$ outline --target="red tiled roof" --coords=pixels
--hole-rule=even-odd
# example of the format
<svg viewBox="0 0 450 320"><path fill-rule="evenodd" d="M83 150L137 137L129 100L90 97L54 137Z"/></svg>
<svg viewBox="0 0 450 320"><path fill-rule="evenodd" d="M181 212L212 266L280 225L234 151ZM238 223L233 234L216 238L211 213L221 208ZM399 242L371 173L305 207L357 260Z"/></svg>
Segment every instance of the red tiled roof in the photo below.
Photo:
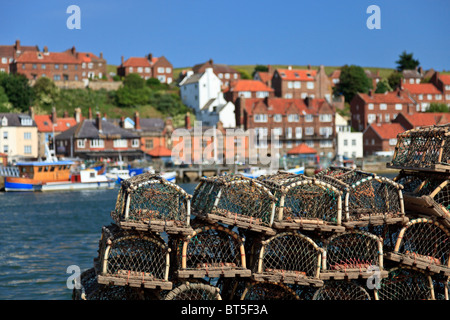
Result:
<svg viewBox="0 0 450 320"><path fill-rule="evenodd" d="M259 71L258 74L261 80L261 81L266 82L271 81L273 75L272 73Z"/></svg>
<svg viewBox="0 0 450 320"><path fill-rule="evenodd" d="M313 113L318 110L308 109L303 99L296 99L274 98L268 98L267 100L263 98L245 98L245 108L248 115L252 115L254 109L260 105L264 105L267 109L265 113L268 114L286 114L289 107L293 105L298 109L298 113L304 113L308 114ZM265 101L269 104L266 107Z"/></svg>
<svg viewBox="0 0 450 320"><path fill-rule="evenodd" d="M303 143L304 144L300 144L293 148L288 151L287 154L317 154L317 151L313 148L310 147Z"/></svg>
<svg viewBox="0 0 450 320"><path fill-rule="evenodd" d="M400 96L398 95L398 91L392 91L394 92L376 93L372 93L371 97L369 94L362 93L358 93L359 96L367 103L391 103L389 104L396 103L413 103L413 99L412 101L405 93L400 92Z"/></svg>
<svg viewBox="0 0 450 320"><path fill-rule="evenodd" d="M83 61L84 62L91 62L93 60L97 60L101 59L97 56L91 53L78 52L77 54L79 59Z"/></svg>
<svg viewBox="0 0 450 320"><path fill-rule="evenodd" d="M440 74L439 77L442 82L446 85L450 85L450 75L446 75Z"/></svg>
<svg viewBox="0 0 450 320"><path fill-rule="evenodd" d="M441 93L434 85L430 83L426 83L414 84L413 84L406 83L401 85L412 94L439 94Z"/></svg>
<svg viewBox="0 0 450 320"><path fill-rule="evenodd" d="M150 67L151 65L148 59L144 57L131 57L125 61L122 66L127 67Z"/></svg>
<svg viewBox="0 0 450 320"><path fill-rule="evenodd" d="M403 115L413 126L414 127L420 127L432 125L445 124L450 122L450 114L448 113L438 113L420 112L422 113L407 114L403 114Z"/></svg>
<svg viewBox="0 0 450 320"><path fill-rule="evenodd" d="M25 51L16 59L17 62L24 63L56 63L75 64L79 64L80 60L76 58L72 55L68 53L64 52L51 52L45 53L41 52Z"/></svg>
<svg viewBox="0 0 450 320"><path fill-rule="evenodd" d="M369 127L370 129L370 127L384 140L396 138L398 134L403 132L406 130L398 123L385 123L381 124L377 123L372 123Z"/></svg>
<svg viewBox="0 0 450 320"><path fill-rule="evenodd" d="M52 126L52 122L51 117L50 115L35 115L34 119L38 128L39 133L40 132L54 132L52 131L58 132L62 132L76 125L77 123L75 119L76 118L57 118L57 121L55 126L53 130Z"/></svg>
<svg viewBox="0 0 450 320"><path fill-rule="evenodd" d="M274 91L273 89L269 87L261 81L257 80L253 80L241 79L242 80L235 81L230 84L230 86L229 91L233 91L237 92L244 91L253 91L251 92L259 91L263 91L270 92Z"/></svg>
<svg viewBox="0 0 450 320"><path fill-rule="evenodd" d="M279 69L275 70L277 71L283 80L298 81L306 81L313 80L316 75L317 71L316 70L300 69ZM307 75L309 74L310 76Z"/></svg>
<svg viewBox="0 0 450 320"><path fill-rule="evenodd" d="M155 157L170 157L172 154L171 150L167 148L162 146L158 146L147 152L150 156Z"/></svg>

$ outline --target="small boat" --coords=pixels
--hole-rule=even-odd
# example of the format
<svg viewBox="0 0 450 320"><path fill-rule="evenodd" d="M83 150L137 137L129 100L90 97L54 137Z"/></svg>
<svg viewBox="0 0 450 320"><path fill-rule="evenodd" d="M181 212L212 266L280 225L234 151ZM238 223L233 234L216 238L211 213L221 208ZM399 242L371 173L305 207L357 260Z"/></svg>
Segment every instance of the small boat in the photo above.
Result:
<svg viewBox="0 0 450 320"><path fill-rule="evenodd" d="M249 178L257 178L260 176L273 173L275 173L279 170L274 170L262 169L255 167L251 168L245 172L239 173L242 175ZM304 167L302 166L302 167L293 168L291 169L285 170L283 171L291 173L296 174L304 174Z"/></svg>
<svg viewBox="0 0 450 320"><path fill-rule="evenodd" d="M71 161L38 161L36 162L20 162L16 164L19 172L19 176L9 177L5 177L5 183L4 188L6 192L17 191L33 192L36 191L49 191L72 190L91 189L114 188L114 181L107 178L104 174L99 174L98 170L90 169L81 170L76 173L71 173L71 168L74 163Z"/></svg>

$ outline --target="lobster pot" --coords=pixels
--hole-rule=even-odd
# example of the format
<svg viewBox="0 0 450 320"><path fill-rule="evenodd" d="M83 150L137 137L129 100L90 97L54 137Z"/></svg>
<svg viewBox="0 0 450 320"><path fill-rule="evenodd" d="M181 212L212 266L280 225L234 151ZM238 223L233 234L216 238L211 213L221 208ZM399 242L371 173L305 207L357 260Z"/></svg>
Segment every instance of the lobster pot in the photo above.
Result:
<svg viewBox="0 0 450 320"><path fill-rule="evenodd" d="M100 244L99 257L94 263L97 270L98 283L103 284L113 284L119 286L143 287L153 289L172 290L172 284L168 279L169 274L170 260L169 254L170 250L162 239L159 237L142 233L136 231L124 230L112 227L104 227Z"/></svg>
<svg viewBox="0 0 450 320"><path fill-rule="evenodd" d="M222 300L220 293L220 289L214 286L202 283L192 283L186 282L175 288L171 291L165 296L165 300Z"/></svg>
<svg viewBox="0 0 450 320"><path fill-rule="evenodd" d="M434 220L423 218L419 218L409 222L399 233L394 251L386 253L386 258L407 265L412 266L435 273L440 273L446 276L450 275L449 259L450 249L450 233L444 226Z"/></svg>
<svg viewBox="0 0 450 320"><path fill-rule="evenodd" d="M365 231L353 231L341 234L337 234L329 238L326 242L325 248L326 256L326 264L324 265L320 274L320 278L324 280L330 280L367 278L371 276L376 269L380 277L387 277L387 271L383 270L383 249L382 240L378 237Z"/></svg>
<svg viewBox="0 0 450 320"><path fill-rule="evenodd" d="M437 218L445 227L450 228L450 180L447 175L438 174L408 173L403 172L398 176L398 180L402 183L407 186L408 192L404 191L405 209L408 213Z"/></svg>
<svg viewBox="0 0 450 320"><path fill-rule="evenodd" d="M111 214L112 218L121 228L155 232L166 232L169 234L177 234L186 235L192 232L190 225L190 204L192 196L186 193L182 188L175 184L168 181L157 175L149 173L144 173L123 181L120 188L117 199L115 209Z"/></svg>
<svg viewBox="0 0 450 320"><path fill-rule="evenodd" d="M254 267L254 271L252 274L252 279L258 281L280 282L288 284L311 285L318 287L323 285L323 281L319 279L320 270L324 257L324 250L317 245L312 239L302 234L293 232L282 232L266 240L262 241L258 253L258 260Z"/></svg>
<svg viewBox="0 0 450 320"><path fill-rule="evenodd" d="M313 297L313 300L371 300L370 295L364 287L355 282L351 281L341 281L329 280L331 281L326 281L323 287L317 289Z"/></svg>
<svg viewBox="0 0 450 320"><path fill-rule="evenodd" d="M261 282L255 281L248 282L239 300L298 300L300 299L296 292L286 285L281 283Z"/></svg>
<svg viewBox="0 0 450 320"><path fill-rule="evenodd" d="M392 268L390 271L387 278L381 279L379 287L374 290L375 300L434 300L433 283L430 276L418 269L405 266Z"/></svg>
<svg viewBox="0 0 450 320"><path fill-rule="evenodd" d="M342 194L344 217L343 225L348 228L361 227L371 224L372 225L404 223L409 219L405 215L402 189L402 185L384 177L380 177L374 174L356 170L347 170L337 169L335 170L329 169L327 174L317 175L316 178L329 184L340 190Z"/></svg>
<svg viewBox="0 0 450 320"><path fill-rule="evenodd" d="M404 224L383 224L379 225L368 225L357 229L360 231L368 232L378 237L382 242L382 248L384 253L394 251L394 250L400 230L403 228Z"/></svg>
<svg viewBox="0 0 450 320"><path fill-rule="evenodd" d="M449 277L444 276L440 275L432 275L431 278L433 282L434 295L436 300L450 300L449 293L450 288L449 285Z"/></svg>
<svg viewBox="0 0 450 320"><path fill-rule="evenodd" d="M239 175L226 175L207 178L202 178L193 195L192 204L193 214L212 223L220 222L221 223L271 235L276 233L271 227L275 210L275 198L267 188L263 184L256 180Z"/></svg>
<svg viewBox="0 0 450 320"><path fill-rule="evenodd" d="M81 287L78 289L74 287L72 299L75 300L158 300L158 293L149 289L137 288L126 286L104 285L98 284L96 274L94 268L91 268L82 273L80 277L81 281Z"/></svg>
<svg viewBox="0 0 450 320"><path fill-rule="evenodd" d="M262 181L268 187L277 199L276 210L273 227L278 230L313 230L339 232L345 231L345 227L341 226L342 217L342 207L341 192L333 186L317 179L311 179L301 175L291 177L289 176L269 178Z"/></svg>
<svg viewBox="0 0 450 320"><path fill-rule="evenodd" d="M197 229L181 243L181 248L178 248L178 260L179 268L177 272L179 278L229 277L249 277L252 271L246 267L246 260L244 247L242 239L234 232L227 228L220 225L205 225Z"/></svg>
<svg viewBox="0 0 450 320"><path fill-rule="evenodd" d="M450 165L449 161L450 155L449 134L450 124L438 125L422 127L417 129L411 129L397 135L397 142L392 160L387 165L388 168L401 169L407 169L425 171L446 172L450 172Z"/></svg>

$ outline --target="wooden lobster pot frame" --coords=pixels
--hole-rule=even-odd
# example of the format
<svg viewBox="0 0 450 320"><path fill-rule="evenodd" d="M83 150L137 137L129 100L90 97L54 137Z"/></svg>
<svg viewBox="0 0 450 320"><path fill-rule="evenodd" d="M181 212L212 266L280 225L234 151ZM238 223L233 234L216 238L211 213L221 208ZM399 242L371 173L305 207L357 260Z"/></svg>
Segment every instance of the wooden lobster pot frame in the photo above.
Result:
<svg viewBox="0 0 450 320"><path fill-rule="evenodd" d="M441 224L431 219L419 218L409 222L399 233L394 251L386 253L385 257L390 260L406 265L417 267L417 268L446 276L450 276L450 232Z"/></svg>
<svg viewBox="0 0 450 320"><path fill-rule="evenodd" d="M117 229L117 227L103 227L102 237L100 241L99 252L99 257L93 262L97 273L98 283L103 284L122 286L140 287L152 289L172 290L172 284L169 280L170 256L170 250L164 241L159 237L134 231Z"/></svg>
<svg viewBox="0 0 450 320"><path fill-rule="evenodd" d="M318 288L313 297L313 300L371 300L370 294L368 292L364 287L353 281L340 281L330 280L325 282L325 283L322 287Z"/></svg>
<svg viewBox="0 0 450 320"><path fill-rule="evenodd" d="M293 176L283 175L281 176L269 177L261 181L271 190L277 199L276 212L272 227L280 231L297 230L341 232L345 231L345 227L341 226L342 218L342 201L341 192L333 186L325 182L299 175Z"/></svg>
<svg viewBox="0 0 450 320"><path fill-rule="evenodd" d="M169 234L177 234L186 235L191 233L190 220L191 216L190 212L191 206L190 204L192 196L186 193L182 188L175 184L168 181L157 175L148 173L144 173L123 181L117 198L115 210L111 212L111 216L116 223L123 229L133 229L142 231L159 232L166 232Z"/></svg>
<svg viewBox="0 0 450 320"><path fill-rule="evenodd" d="M221 223L270 235L277 233L271 228L275 211L275 198L271 193L268 188L258 181L239 175L226 175L207 178L202 178L200 182L195 189L192 201L192 210L193 214L212 223Z"/></svg>
<svg viewBox="0 0 450 320"><path fill-rule="evenodd" d="M326 242L325 246L326 262L322 267L320 275L320 279L327 280L333 279L338 280L347 279L370 278L373 274L376 269L378 276L382 278L387 276L387 271L383 270L383 246L382 239L375 235L362 231L351 231L331 236Z"/></svg>
<svg viewBox="0 0 450 320"><path fill-rule="evenodd" d="M441 223L448 228L450 228L450 179L448 175L416 172L408 172L402 171L395 179L404 186L404 194L405 210L413 215L435 217Z"/></svg>
<svg viewBox="0 0 450 320"><path fill-rule="evenodd" d="M396 267L389 270L388 277L380 280L379 288L374 289L375 300L435 300L434 288L433 287L433 282L430 276L424 271L414 267L404 266Z"/></svg>
<svg viewBox="0 0 450 320"><path fill-rule="evenodd" d="M312 239L302 234L295 232L282 232L266 240L262 241L259 248L257 265L255 263L252 279L258 281L280 282L288 284L309 285L318 287L323 285L323 281L319 278L321 265L323 264L325 259L324 250L317 245Z"/></svg>
<svg viewBox="0 0 450 320"><path fill-rule="evenodd" d="M450 124L439 125L423 127L406 131L397 135L397 142L392 161L386 164L388 168L440 172L450 172L450 147L449 143L450 129Z"/></svg>
<svg viewBox="0 0 450 320"><path fill-rule="evenodd" d="M348 228L363 227L369 225L375 225L405 223L409 220L406 216L405 213L402 189L401 185L387 178L378 176L374 174L356 170L345 170L342 168L335 169L331 168L321 174L316 175L316 178L329 184L341 191L343 207L343 220L342 225Z"/></svg>
<svg viewBox="0 0 450 320"><path fill-rule="evenodd" d="M185 240L181 242L181 248L178 252L179 269L177 271L178 278L231 277L249 277L252 271L246 267L246 259L243 241L238 234L223 226L216 224L214 225L206 225L196 229L191 235L187 236Z"/></svg>
<svg viewBox="0 0 450 320"><path fill-rule="evenodd" d="M247 283L239 300L299 300L300 298L295 291L288 286L282 283L275 283L266 281L262 282L256 281L252 281Z"/></svg>
<svg viewBox="0 0 450 320"><path fill-rule="evenodd" d="M186 282L175 288L167 294L164 300L222 300L220 293L220 288L213 286L203 283L194 283Z"/></svg>
<svg viewBox="0 0 450 320"><path fill-rule="evenodd" d="M450 300L450 288L449 283L450 277L446 276L432 274L431 278L433 282L434 295L436 300Z"/></svg>

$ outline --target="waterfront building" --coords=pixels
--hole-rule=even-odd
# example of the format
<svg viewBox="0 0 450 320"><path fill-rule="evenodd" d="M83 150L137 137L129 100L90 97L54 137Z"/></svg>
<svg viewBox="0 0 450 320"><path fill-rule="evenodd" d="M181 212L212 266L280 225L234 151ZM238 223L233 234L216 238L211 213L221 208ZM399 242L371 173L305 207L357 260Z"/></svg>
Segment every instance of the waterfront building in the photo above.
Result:
<svg viewBox="0 0 450 320"><path fill-rule="evenodd" d="M173 67L167 58L163 56L159 57L154 57L151 53L144 57L131 57L126 60L125 61L123 55L121 58L121 64L117 68L117 75L125 78L128 74L135 73L139 74L142 78L146 80L152 78L156 78L162 83L170 84L173 80Z"/></svg>
<svg viewBox="0 0 450 320"><path fill-rule="evenodd" d="M193 66L192 71L196 74L203 74L208 68L212 68L214 74L219 78L221 85L225 87L229 85L231 80L232 82L241 78L240 72L225 64L214 63L213 58L203 63L197 64Z"/></svg>

